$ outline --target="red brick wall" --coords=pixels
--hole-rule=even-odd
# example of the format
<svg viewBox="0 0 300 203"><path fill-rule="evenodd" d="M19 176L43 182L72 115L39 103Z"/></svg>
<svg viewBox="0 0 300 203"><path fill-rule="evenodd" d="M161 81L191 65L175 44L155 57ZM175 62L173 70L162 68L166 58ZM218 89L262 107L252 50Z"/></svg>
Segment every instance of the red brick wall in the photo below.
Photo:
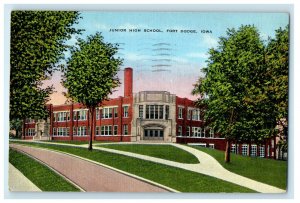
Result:
<svg viewBox="0 0 300 203"><path fill-rule="evenodd" d="M124 97L128 97L132 96L133 86L133 72L132 68L128 67L124 69Z"/></svg>

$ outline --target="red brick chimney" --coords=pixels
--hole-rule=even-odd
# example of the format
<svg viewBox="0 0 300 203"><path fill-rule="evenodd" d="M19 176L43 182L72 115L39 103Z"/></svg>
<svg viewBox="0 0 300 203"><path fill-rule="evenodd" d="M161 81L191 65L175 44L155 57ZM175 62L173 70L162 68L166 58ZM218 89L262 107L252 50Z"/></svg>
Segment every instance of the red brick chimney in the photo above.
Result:
<svg viewBox="0 0 300 203"><path fill-rule="evenodd" d="M133 84L133 72L132 68L128 67L124 69L124 97L127 97L132 96Z"/></svg>

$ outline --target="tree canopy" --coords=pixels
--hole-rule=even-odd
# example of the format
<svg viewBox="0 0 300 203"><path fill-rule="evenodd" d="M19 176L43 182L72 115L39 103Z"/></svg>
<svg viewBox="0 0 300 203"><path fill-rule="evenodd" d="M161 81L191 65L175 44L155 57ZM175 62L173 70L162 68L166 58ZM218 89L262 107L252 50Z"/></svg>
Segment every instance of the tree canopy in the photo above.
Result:
<svg viewBox="0 0 300 203"><path fill-rule="evenodd" d="M209 58L207 62L207 67L203 68L204 77L200 78L193 91L194 94L200 94L201 98L198 101L198 105L206 107L205 115L206 119L210 121L209 125L224 136L229 141L262 141L272 135L279 117L278 104L287 107L287 101L284 95L287 91L287 84L285 80L287 77L288 65L287 58L283 59L281 55L275 53L280 52L288 53L288 48L281 52L282 47L288 47L287 41L283 42L278 38L279 34L276 35L276 39L271 40L266 46L261 39L258 30L253 26L241 26L238 30L232 29L228 29L225 37L220 37L219 46L215 49L213 48L209 50ZM285 69L281 71L272 72L276 68L273 63L278 64L278 69ZM281 46L276 46L278 40L282 42ZM229 156L228 147L225 153ZM275 85L272 80L277 81ZM279 61L286 61L281 64ZM279 60L275 63L274 59ZM277 31L278 34L283 31ZM281 86L282 82L285 85ZM281 115L284 115L283 110Z"/></svg>
<svg viewBox="0 0 300 203"><path fill-rule="evenodd" d="M49 98L49 94L52 92L53 86L42 88L42 81L50 77L53 71L58 65L59 60L64 58L64 53L68 47L65 43L74 34L80 33L80 31L72 27L74 23L78 23L79 13L70 11L12 11L11 16L11 34L10 57L10 119L24 119L29 117L34 118L45 118L48 114L46 110L45 105Z"/></svg>
<svg viewBox="0 0 300 203"><path fill-rule="evenodd" d="M89 110L91 121L90 144L89 149L92 149L92 139L94 136L94 114L95 108L105 100L107 99L109 94L112 94L114 88L116 88L120 83L117 74L122 63L121 59L115 56L118 50L118 45L104 42L103 36L98 32L94 35L87 36L87 40L79 39L76 46L71 49L71 56L67 61L67 66L64 72L62 83L67 90L66 96L72 99L72 101L81 103L86 106Z"/></svg>

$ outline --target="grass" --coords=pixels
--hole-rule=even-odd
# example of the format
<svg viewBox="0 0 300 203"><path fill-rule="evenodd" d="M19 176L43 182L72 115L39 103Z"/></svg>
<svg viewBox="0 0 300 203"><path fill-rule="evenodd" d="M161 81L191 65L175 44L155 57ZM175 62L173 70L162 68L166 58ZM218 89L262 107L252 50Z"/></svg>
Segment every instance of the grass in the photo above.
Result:
<svg viewBox="0 0 300 203"><path fill-rule="evenodd" d="M52 140L45 140L41 142L57 143L71 144L76 145L80 145L87 144L90 142L88 141L82 141L72 140L68 141ZM111 143L108 141L93 141L92 145L93 144L106 143Z"/></svg>
<svg viewBox="0 0 300 203"><path fill-rule="evenodd" d="M231 153L231 163L224 163L224 151L206 148L198 146L192 146L195 148L208 154L212 156L225 168L230 171L249 178L254 180L268 184L285 190L287 186L287 162L283 161L268 159L257 157L251 157L239 155Z"/></svg>
<svg viewBox="0 0 300 203"><path fill-rule="evenodd" d="M33 143L22 143L22 144L62 151L102 163L127 172L161 184L182 192L204 192L202 193L233 192L256 192L247 188L228 182L215 178L186 170L155 163L148 161L139 159L97 150L88 151L87 149L77 147L67 146L49 145L45 144Z"/></svg>
<svg viewBox="0 0 300 203"><path fill-rule="evenodd" d="M24 154L11 149L9 151L9 162L25 175L25 176L39 188L43 191L81 191L76 187L74 186L63 178L47 167L35 160Z"/></svg>
<svg viewBox="0 0 300 203"><path fill-rule="evenodd" d="M101 145L101 147L103 147L113 149L130 152L159 158L177 162L194 164L199 163L199 161L195 156L190 153L176 147L169 145L158 145L138 144L111 144L109 145Z"/></svg>

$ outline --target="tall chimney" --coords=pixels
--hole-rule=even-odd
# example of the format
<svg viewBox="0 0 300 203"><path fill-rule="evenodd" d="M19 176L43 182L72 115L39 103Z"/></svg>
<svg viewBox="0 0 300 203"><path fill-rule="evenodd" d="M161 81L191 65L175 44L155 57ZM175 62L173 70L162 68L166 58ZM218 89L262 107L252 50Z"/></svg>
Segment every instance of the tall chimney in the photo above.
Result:
<svg viewBox="0 0 300 203"><path fill-rule="evenodd" d="M133 80L133 72L132 68L128 67L124 69L124 97L127 97L132 96Z"/></svg>

